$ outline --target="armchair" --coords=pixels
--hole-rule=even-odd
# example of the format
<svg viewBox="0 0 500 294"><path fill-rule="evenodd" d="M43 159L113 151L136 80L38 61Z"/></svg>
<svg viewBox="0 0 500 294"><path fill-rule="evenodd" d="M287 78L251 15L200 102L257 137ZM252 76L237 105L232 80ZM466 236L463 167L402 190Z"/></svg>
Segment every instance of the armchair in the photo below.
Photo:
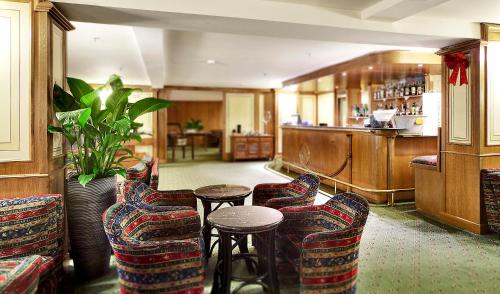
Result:
<svg viewBox="0 0 500 294"><path fill-rule="evenodd" d="M0 200L0 230L3 234L0 238L0 275L7 274L11 280L22 279L26 272L22 270L16 270L24 267L37 266L39 275L38 293L56 293L62 270L64 238L64 209L61 195L40 195L23 198L6 199ZM0 287L5 283L0 280ZM39 257L33 259L33 256Z"/></svg>
<svg viewBox="0 0 500 294"><path fill-rule="evenodd" d="M284 221L278 229L278 252L291 262L300 276L300 293L355 293L358 261L358 255L360 240L369 211L369 206L367 201L359 195L352 193L344 193L336 195L326 203L322 205L295 207L288 207L280 209L284 216Z"/></svg>
<svg viewBox="0 0 500 294"><path fill-rule="evenodd" d="M154 207L154 211L144 209L125 203L116 203L107 210L103 215L104 228L114 252L116 259L119 279L122 293L188 293L203 294L204 270L200 232L201 227L199 214L195 211L190 209L185 210L169 207Z"/></svg>
<svg viewBox="0 0 500 294"><path fill-rule="evenodd" d="M33 256L16 258L5 260L0 260L0 293L9 294L30 294L37 292L39 280L39 267L42 263L42 258L38 255L31 255Z"/></svg>
<svg viewBox="0 0 500 294"><path fill-rule="evenodd" d="M495 232L500 234L500 169L485 169L481 171L481 195L484 200L484 204L486 213L486 217L488 225L490 231Z"/></svg>
<svg viewBox="0 0 500 294"><path fill-rule="evenodd" d="M265 206L277 209L284 207L295 206L312 205L314 202L316 194L317 194L320 182L319 178L315 175L311 174L304 174L289 183L277 184L262 184L256 185L253 191L252 205Z"/></svg>
<svg viewBox="0 0 500 294"><path fill-rule="evenodd" d="M143 161L127 169L127 173L126 180L138 180L144 183L149 185L152 189L157 190L159 182L159 174L158 159L154 159L149 156L145 156Z"/></svg>

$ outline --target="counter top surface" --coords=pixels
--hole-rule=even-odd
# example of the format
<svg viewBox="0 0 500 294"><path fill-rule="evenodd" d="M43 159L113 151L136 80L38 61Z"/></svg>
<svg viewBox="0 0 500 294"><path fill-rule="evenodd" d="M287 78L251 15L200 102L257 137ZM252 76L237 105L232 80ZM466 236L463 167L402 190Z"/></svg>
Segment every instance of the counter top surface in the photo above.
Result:
<svg viewBox="0 0 500 294"><path fill-rule="evenodd" d="M330 126L326 127L314 126L302 126L282 125L281 128L286 129L312 130L313 131L343 131L347 132L354 131L358 132L381 133L393 133L403 129L393 128L371 128L359 126ZM404 134L401 134L400 137L438 137L436 136Z"/></svg>

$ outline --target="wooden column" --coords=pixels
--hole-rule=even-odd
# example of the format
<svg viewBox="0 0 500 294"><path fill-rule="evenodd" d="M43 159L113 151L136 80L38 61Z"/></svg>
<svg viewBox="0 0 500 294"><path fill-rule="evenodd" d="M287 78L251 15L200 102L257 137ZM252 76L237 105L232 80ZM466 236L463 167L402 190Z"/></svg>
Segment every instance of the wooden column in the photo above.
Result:
<svg viewBox="0 0 500 294"><path fill-rule="evenodd" d="M28 3L30 16L29 25L31 32L31 53L30 81L28 86L30 90L28 99L30 99L29 118L23 117L21 119L29 119L30 133L21 133L20 136L29 137L30 141L30 147L29 158L21 161L4 159L0 164L0 197L4 198L47 193L64 193L64 153L62 140L54 140L53 136L47 133L47 126L53 123L52 87L55 81L65 80L66 74L66 31L74 29L71 24L50 1L35 0L30 2L10 1L22 6Z"/></svg>

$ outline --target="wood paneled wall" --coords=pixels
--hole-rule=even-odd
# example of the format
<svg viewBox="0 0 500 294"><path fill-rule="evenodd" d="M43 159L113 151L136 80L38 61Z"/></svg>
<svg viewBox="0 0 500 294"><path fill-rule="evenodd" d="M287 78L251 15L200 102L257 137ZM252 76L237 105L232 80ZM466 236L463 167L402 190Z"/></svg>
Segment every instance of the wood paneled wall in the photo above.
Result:
<svg viewBox="0 0 500 294"><path fill-rule="evenodd" d="M54 24L63 31L63 58L64 64L63 69L65 77L66 57L66 31L74 29L69 22L50 1L42 0L33 1L10 1L30 3L32 16L31 23L31 96L31 135L31 144L30 161L0 162L0 198L24 196L36 194L51 193L64 193L64 156L53 156L53 137L47 133L47 126L52 123L53 113L52 94L53 77L52 58L52 30Z"/></svg>
<svg viewBox="0 0 500 294"><path fill-rule="evenodd" d="M171 107L167 109L168 121L170 123L180 123L183 128L186 122L192 118L201 120L204 127L204 131L218 130L222 130L224 126L223 119L223 101L202 101L198 102L190 101L174 101Z"/></svg>

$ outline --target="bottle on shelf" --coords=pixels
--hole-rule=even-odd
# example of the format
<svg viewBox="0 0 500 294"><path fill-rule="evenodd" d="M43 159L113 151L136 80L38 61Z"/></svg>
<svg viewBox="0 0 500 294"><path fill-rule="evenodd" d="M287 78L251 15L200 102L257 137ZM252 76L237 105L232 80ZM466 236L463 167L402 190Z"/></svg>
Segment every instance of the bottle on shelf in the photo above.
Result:
<svg viewBox="0 0 500 294"><path fill-rule="evenodd" d="M410 96L410 90L411 92L410 85L406 83L404 86L404 95L402 96Z"/></svg>
<svg viewBox="0 0 500 294"><path fill-rule="evenodd" d="M413 102L411 108L411 113L412 115L416 115L417 113L417 106L416 102Z"/></svg>
<svg viewBox="0 0 500 294"><path fill-rule="evenodd" d="M407 110L408 112L407 106L407 102L405 102L407 101L403 102L401 115L407 115Z"/></svg>
<svg viewBox="0 0 500 294"><path fill-rule="evenodd" d="M415 96L417 93L417 87L415 81L412 81L410 88L410 95Z"/></svg>

